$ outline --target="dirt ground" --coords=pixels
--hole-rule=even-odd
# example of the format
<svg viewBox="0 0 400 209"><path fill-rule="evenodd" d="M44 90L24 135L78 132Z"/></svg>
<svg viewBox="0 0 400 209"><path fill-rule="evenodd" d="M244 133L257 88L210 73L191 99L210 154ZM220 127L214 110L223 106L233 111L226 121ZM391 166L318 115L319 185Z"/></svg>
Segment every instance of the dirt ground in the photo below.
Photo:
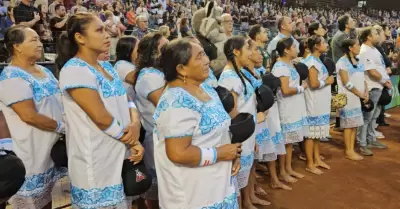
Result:
<svg viewBox="0 0 400 209"><path fill-rule="evenodd" d="M304 168L304 162L297 159L297 154L293 165L296 171L303 173L306 177L291 185L294 189L290 191L276 190L269 188L269 180L261 181L262 186L269 194L264 198L273 203L269 206L258 208L273 209L400 209L400 107L387 112L393 116L385 120L391 125L388 127L378 128L387 137L379 141L388 145L390 149L384 150L373 150L374 156L364 158L364 160L357 162L348 160L343 157L344 144L342 136L340 132L332 132L333 139L330 142L321 144L321 152L326 159L326 163L331 166L331 170L324 170L324 174L319 176L306 172Z"/></svg>

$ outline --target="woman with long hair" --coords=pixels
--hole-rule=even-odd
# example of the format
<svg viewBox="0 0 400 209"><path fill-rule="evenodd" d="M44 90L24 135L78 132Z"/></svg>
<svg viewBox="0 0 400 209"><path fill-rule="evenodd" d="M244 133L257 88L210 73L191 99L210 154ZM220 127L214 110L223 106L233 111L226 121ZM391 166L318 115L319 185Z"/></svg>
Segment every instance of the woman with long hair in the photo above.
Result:
<svg viewBox="0 0 400 209"><path fill-rule="evenodd" d="M226 208L239 209L234 187L231 181L231 175L237 173L240 168L231 166L234 159L238 162L241 144L231 144L229 129L231 119L220 101L216 92L202 85L209 75L209 60L201 46L193 42L188 42L185 38L168 43L163 49L161 57L161 64L167 84L158 104L153 117L156 125L155 142L155 158L158 180L160 199L159 207L167 209L206 208Z"/></svg>
<svg viewBox="0 0 400 209"><path fill-rule="evenodd" d="M360 45L357 39L348 39L343 42L342 47L345 53L345 55L336 62L338 89L338 93L342 93L346 95L347 99L347 105L340 109L339 108L340 122L341 127L344 128L345 152L346 159L354 160L361 160L364 158L356 153L354 149L357 132L357 128L364 124L360 98L364 101L366 101L370 98L364 76L364 67L358 61L357 55L360 53Z"/></svg>
<svg viewBox="0 0 400 209"><path fill-rule="evenodd" d="M125 209L130 208L131 201L127 201L121 176L122 172L123 160L128 159L135 164L141 161L144 150L139 141L140 120L134 103L128 99L124 86L117 73L109 62L97 60L100 54L108 51L110 46L110 37L103 22L96 15L89 13L79 13L70 17L67 23L67 32L62 34L58 42L58 54L56 61L58 68L62 68L60 74L60 87L63 93L63 103L68 126L66 137L67 143L69 174L71 182L71 201L74 208L118 208Z"/></svg>
<svg viewBox="0 0 400 209"><path fill-rule="evenodd" d="M148 208L159 208L158 199L157 181L156 170L154 162L154 151L153 141L154 121L153 116L154 112L165 86L165 82L164 73L159 70L159 59L161 47L169 41L158 33L153 33L151 34L147 34L139 43L137 51L138 56L137 59L137 71L134 83L134 89L136 93L136 103L141 116L141 120L146 133L143 145L146 150L144 158L144 161L154 179L152 187L146 192L144 196L147 201Z"/></svg>
<svg viewBox="0 0 400 209"><path fill-rule="evenodd" d="M272 74L275 76L280 78L281 82L281 88L278 90L277 95L278 106L282 132L283 137L286 149L286 155L280 155L279 158L280 176L285 182L292 183L297 182L297 178L302 178L305 176L293 170L292 165L292 161L293 143L302 142L307 130L307 117L304 96L304 90L307 89L307 84L303 82L300 86L300 77L293 65L293 61L297 56L296 46L292 38L286 38L279 41L276 48L272 53Z"/></svg>
<svg viewBox="0 0 400 209"><path fill-rule="evenodd" d="M44 67L36 64L36 61L40 59L43 48L39 35L35 31L25 25L12 26L6 33L4 41L7 49L13 57L9 65L5 67L0 75L0 105L3 112L9 128L13 142L13 150L25 165L26 171L25 182L16 195L11 198L10 202L13 208L40 208L52 209L52 199L51 192L56 181L66 175L66 170L55 167L53 161L50 156L51 149L65 129L63 117L63 106L61 102L61 93L59 88L57 79L53 76L52 72Z"/></svg>
<svg viewBox="0 0 400 209"><path fill-rule="evenodd" d="M312 35L307 42L308 48L311 54L305 59L301 61L308 66L309 73L307 83L309 87L305 91L306 108L308 117L307 118L309 130L305 140L306 170L312 173L319 175L323 173L318 167L321 167L327 169L331 168L321 160L320 155L320 139L329 136L330 125L329 122L330 121L331 99L331 91L330 86L334 81L334 77L329 75L327 69L324 64L320 59L321 54L328 52L328 45L323 37L318 35Z"/></svg>
<svg viewBox="0 0 400 209"><path fill-rule="evenodd" d="M245 79L241 69L248 65L249 59L252 55L248 42L242 37L232 37L225 42L224 49L224 53L227 58L228 62L221 74L218 83L221 86L231 91L235 99L235 108L230 114L232 119L239 113L251 113L255 119L256 117L256 100L254 88L249 81ZM235 186L239 197L239 206L250 209L255 208L250 198L252 190L254 190L254 183L249 180L250 175L254 159L254 154L256 150L255 133L243 143L240 159L241 168L237 176L234 180Z"/></svg>

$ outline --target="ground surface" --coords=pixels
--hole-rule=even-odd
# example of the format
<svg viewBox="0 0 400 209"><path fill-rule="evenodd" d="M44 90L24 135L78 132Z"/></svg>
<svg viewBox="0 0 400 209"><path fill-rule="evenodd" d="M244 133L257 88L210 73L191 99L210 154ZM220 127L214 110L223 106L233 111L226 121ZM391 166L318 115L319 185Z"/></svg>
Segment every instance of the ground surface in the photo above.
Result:
<svg viewBox="0 0 400 209"><path fill-rule="evenodd" d="M304 170L304 162L296 159L294 163L295 170L304 173L306 177L291 185L294 189L291 191L275 190L270 188L267 181L262 181L262 186L268 193L266 199L272 202L272 205L261 208L276 209L400 209L400 108L396 108L387 112L393 115L385 120L392 126L377 129L383 132L386 138L380 141L390 146L388 150L373 150L375 156L369 157L365 157L363 161L356 162L345 159L343 156L344 145L341 133L333 132L332 134L334 138L330 142L321 144L322 152L326 159L326 161L331 167L331 171L324 170L325 173L319 176L308 173Z"/></svg>

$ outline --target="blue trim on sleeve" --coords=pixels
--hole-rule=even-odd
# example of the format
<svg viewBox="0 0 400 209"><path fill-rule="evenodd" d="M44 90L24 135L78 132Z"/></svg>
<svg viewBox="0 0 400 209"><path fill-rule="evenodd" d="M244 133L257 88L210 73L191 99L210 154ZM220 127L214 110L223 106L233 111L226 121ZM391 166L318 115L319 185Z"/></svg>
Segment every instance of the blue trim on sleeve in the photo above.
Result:
<svg viewBox="0 0 400 209"><path fill-rule="evenodd" d="M212 164L215 164L217 160L217 151L215 147L211 148L213 149L213 153L214 155Z"/></svg>
<svg viewBox="0 0 400 209"><path fill-rule="evenodd" d="M64 91L69 89L84 88L92 89L97 91L98 89L98 88L94 86L84 85L78 84L80 85L69 85L65 86L62 90Z"/></svg>

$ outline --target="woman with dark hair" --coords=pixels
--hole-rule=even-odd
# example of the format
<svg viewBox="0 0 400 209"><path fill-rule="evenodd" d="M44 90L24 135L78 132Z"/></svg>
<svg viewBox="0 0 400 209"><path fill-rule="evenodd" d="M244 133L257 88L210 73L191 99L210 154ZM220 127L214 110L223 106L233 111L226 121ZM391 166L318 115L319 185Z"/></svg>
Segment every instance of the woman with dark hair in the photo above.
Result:
<svg viewBox="0 0 400 209"><path fill-rule="evenodd" d="M354 148L357 132L357 128L364 124L360 98L364 101L368 101L369 95L367 85L364 76L364 67L358 61L356 57L360 52L360 45L358 40L354 39L348 39L343 42L343 50L346 55L339 59L336 65L337 73L338 93L342 93L346 95L347 99L347 105L339 110L341 128L344 128L345 152L346 159L355 160L361 160L364 158L355 152Z"/></svg>
<svg viewBox="0 0 400 209"><path fill-rule="evenodd" d="M256 100L254 88L249 81L245 79L241 69L248 65L249 59L252 55L248 42L242 37L232 37L225 42L224 49L224 53L227 58L228 62L221 74L218 83L221 86L231 91L235 99L235 108L230 114L233 119L239 113L251 113L255 119L256 117ZM254 152L256 151L255 134L254 132L253 135L244 142L242 148L242 152L240 157L241 167L236 179L234 181L238 196L241 195L241 199L239 196L239 204L244 206L244 208L255 208L250 198L253 187L249 179L254 159ZM262 121L261 119L257 121Z"/></svg>
<svg viewBox="0 0 400 209"><path fill-rule="evenodd" d="M308 32L310 36L316 35L324 37L327 31L324 28L322 24L318 22L313 22L315 23L311 23L308 28Z"/></svg>
<svg viewBox="0 0 400 209"><path fill-rule="evenodd" d="M52 41L52 35L50 27L50 19L48 13L48 8L46 5L42 4L40 4L39 6L38 4L39 16L40 14L39 28L37 29L38 33L40 36L41 40L45 42L45 44L50 44L48 43ZM46 47L50 47L49 45Z"/></svg>
<svg viewBox="0 0 400 209"><path fill-rule="evenodd" d="M15 20L13 11L14 7L10 6L7 7L7 12L6 16L2 17L0 17L0 39L4 39L4 35L7 29L14 25L15 24Z"/></svg>
<svg viewBox="0 0 400 209"><path fill-rule="evenodd" d="M154 179L152 187L144 194L149 208L159 208L158 201L157 179L154 161L154 154L153 137L154 123L153 116L154 112L165 86L164 73L159 70L159 57L161 48L169 41L158 33L153 33L151 34L147 34L139 43L137 51L138 56L137 59L137 71L134 83L134 89L136 93L136 103L141 116L141 120L146 133L143 145L146 150L144 158L144 162L149 170Z"/></svg>
<svg viewBox="0 0 400 209"><path fill-rule="evenodd" d="M190 30L189 25L188 18L185 17L181 19L180 25L180 29L181 37L185 37L193 35L192 34Z"/></svg>
<svg viewBox="0 0 400 209"><path fill-rule="evenodd" d="M119 39L116 48L116 62L114 68L118 74L120 79L124 82L124 86L126 90L128 95L133 99L135 98L135 93L133 88L135 79L135 73L136 67L135 65L137 57L137 53L139 41L136 37L130 36L126 36Z"/></svg>
<svg viewBox="0 0 400 209"><path fill-rule="evenodd" d="M300 86L300 77L293 64L293 60L297 57L297 49L293 39L289 38L286 38L279 41L276 48L272 54L272 63L273 67L271 72L275 76L280 78L281 82L281 88L278 90L277 95L278 106L282 132L283 137L286 149L286 155L279 155L280 177L286 182L291 183L298 182L294 177L303 179L304 175L294 171L292 167L292 161L293 143L302 142L307 130L307 117L304 96L304 90L307 89L307 85L304 81Z"/></svg>
<svg viewBox="0 0 400 209"><path fill-rule="evenodd" d="M34 63L40 59L43 48L39 35L35 31L24 25L12 26L6 33L4 41L7 49L12 57L11 64L4 68L0 76L0 105L6 119L11 135L13 142L13 150L22 161L26 168L26 178L24 183L16 195L11 198L10 202L13 208L52 208L52 199L51 192L56 181L66 175L66 170L55 168L52 160L50 156L50 152L53 146L64 131L65 127L63 117L63 110L58 82L51 72L51 71Z"/></svg>
<svg viewBox="0 0 400 209"><path fill-rule="evenodd" d="M58 55L56 59L57 66L62 66L60 74L60 87L63 93L63 99L66 118L68 122L68 128L66 136L69 171L69 175L71 182L71 201L73 206L79 208L118 208L125 209L130 208L131 201L127 201L125 195L121 177L123 162L126 157L135 165L142 160L144 150L139 141L140 120L135 106L128 98L122 82L110 63L105 61L98 61L98 56L110 49L110 37L103 22L96 15L89 13L79 13L70 17L67 24L67 32L62 34L58 41Z"/></svg>
<svg viewBox="0 0 400 209"><path fill-rule="evenodd" d="M208 78L210 61L199 44L180 39L170 42L162 49L161 64L167 84L166 88L159 101L153 117L157 128L154 157L156 165L160 195L160 203L159 207L168 209L207 208L230 208L239 209L234 187L231 183L231 175L238 173L239 167L232 167L232 162L240 157L241 144L231 144L229 129L231 122L230 116L225 110L215 91L201 85Z"/></svg>
<svg viewBox="0 0 400 209"><path fill-rule="evenodd" d="M307 83L309 87L305 91L305 97L307 113L308 127L309 128L308 135L306 135L305 146L306 162L307 160L306 170L312 173L319 175L324 173L316 167L321 167L327 169L331 169L320 157L320 139L329 136L330 124L329 125L331 105L331 91L330 86L334 81L334 77L329 75L328 71L324 64L320 59L321 54L328 52L328 45L323 37L318 35L313 35L307 40L309 50L311 54L301 62L307 65L309 71Z"/></svg>

